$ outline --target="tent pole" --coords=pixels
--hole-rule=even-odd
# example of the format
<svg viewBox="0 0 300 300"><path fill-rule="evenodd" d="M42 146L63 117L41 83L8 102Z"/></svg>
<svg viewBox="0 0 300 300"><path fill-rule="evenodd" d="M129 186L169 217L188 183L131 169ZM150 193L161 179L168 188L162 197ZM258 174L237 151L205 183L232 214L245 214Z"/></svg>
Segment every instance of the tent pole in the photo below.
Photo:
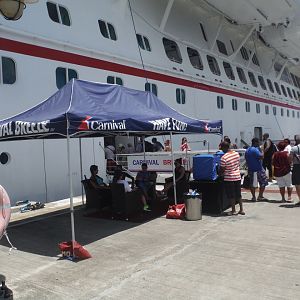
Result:
<svg viewBox="0 0 300 300"><path fill-rule="evenodd" d="M75 235L74 216L73 196L73 189L72 176L71 172L72 172L71 168L70 151L70 137L68 131L67 132L67 155L68 163L69 181L69 186L70 200L70 204L71 222L72 238L73 248L73 257L75 257L74 254L74 249Z"/></svg>
<svg viewBox="0 0 300 300"><path fill-rule="evenodd" d="M143 136L143 148L144 158L144 162L146 162L146 156L145 151L146 153L145 148L145 136Z"/></svg>
<svg viewBox="0 0 300 300"><path fill-rule="evenodd" d="M80 168L81 180L83 180L83 172L82 157L82 141L80 137L79 139L79 144L80 160ZM84 206L84 192L83 185L81 185L82 193L82 203Z"/></svg>
<svg viewBox="0 0 300 300"><path fill-rule="evenodd" d="M176 186L175 172L174 161L175 163L174 158L173 143L172 136L172 132L170 132L171 149L172 161L172 165L173 181L174 195L174 199L175 205L177 205L177 201Z"/></svg>

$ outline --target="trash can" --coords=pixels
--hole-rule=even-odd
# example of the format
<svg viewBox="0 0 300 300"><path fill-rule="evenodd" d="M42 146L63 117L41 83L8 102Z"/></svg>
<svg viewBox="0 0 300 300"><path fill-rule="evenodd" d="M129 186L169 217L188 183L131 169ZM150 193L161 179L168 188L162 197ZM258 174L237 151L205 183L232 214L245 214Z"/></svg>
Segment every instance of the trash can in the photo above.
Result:
<svg viewBox="0 0 300 300"><path fill-rule="evenodd" d="M199 194L194 191L194 192L186 194L185 195L185 206L186 212L185 219L190 221L201 220L202 218L202 195Z"/></svg>

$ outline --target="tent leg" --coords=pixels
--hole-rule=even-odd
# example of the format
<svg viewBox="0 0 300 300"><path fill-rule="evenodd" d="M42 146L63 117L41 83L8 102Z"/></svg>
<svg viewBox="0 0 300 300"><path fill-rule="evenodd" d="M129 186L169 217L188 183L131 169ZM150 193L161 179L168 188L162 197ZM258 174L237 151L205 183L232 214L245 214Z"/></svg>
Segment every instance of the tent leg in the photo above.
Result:
<svg viewBox="0 0 300 300"><path fill-rule="evenodd" d="M145 146L145 136L141 137L143 138L143 150L144 158L144 162L146 162L146 156L145 151L146 153Z"/></svg>
<svg viewBox="0 0 300 300"><path fill-rule="evenodd" d="M173 180L174 196L175 205L177 205L177 201L176 186L175 172L174 161L175 163L174 158L173 143L172 136L172 132L170 132L171 149L172 161L172 166Z"/></svg>
<svg viewBox="0 0 300 300"><path fill-rule="evenodd" d="M71 168L70 151L70 138L68 134L67 136L67 155L68 165L69 181L69 185L70 201L70 205L71 223L72 238L72 242L73 244L75 240L75 233L74 218L74 214L73 195L73 189L72 176L71 172L72 172ZM74 243L73 245L73 257L75 257L74 254Z"/></svg>
<svg viewBox="0 0 300 300"><path fill-rule="evenodd" d="M81 180L83 180L83 171L82 156L82 141L80 137L79 139L79 144L80 160L80 168ZM81 185L82 193L82 205L84 205L84 192L83 185Z"/></svg>

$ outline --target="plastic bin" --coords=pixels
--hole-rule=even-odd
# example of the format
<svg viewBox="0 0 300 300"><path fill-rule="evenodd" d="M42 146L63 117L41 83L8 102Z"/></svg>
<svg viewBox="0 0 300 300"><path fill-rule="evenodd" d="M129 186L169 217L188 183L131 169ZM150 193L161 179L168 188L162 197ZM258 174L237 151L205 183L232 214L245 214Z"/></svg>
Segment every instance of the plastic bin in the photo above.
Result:
<svg viewBox="0 0 300 300"><path fill-rule="evenodd" d="M185 219L190 221L201 220L202 218L202 195L198 194L185 194L185 208L186 210Z"/></svg>

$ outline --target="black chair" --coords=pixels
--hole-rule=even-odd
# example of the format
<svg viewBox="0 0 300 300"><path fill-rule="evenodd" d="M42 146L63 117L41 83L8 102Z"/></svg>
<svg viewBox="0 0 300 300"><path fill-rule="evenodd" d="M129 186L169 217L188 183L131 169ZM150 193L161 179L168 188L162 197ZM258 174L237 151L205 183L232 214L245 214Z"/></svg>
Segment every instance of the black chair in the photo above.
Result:
<svg viewBox="0 0 300 300"><path fill-rule="evenodd" d="M103 189L96 189L91 185L90 180L91 179L86 179L81 181L84 187L85 192L86 196L86 209L96 209L100 210L104 208L104 207L111 206L111 192L109 188L105 187Z"/></svg>
<svg viewBox="0 0 300 300"><path fill-rule="evenodd" d="M138 190L135 190L131 192L125 192L124 185L122 184L116 183L112 183L111 185L112 199L112 209L114 214L117 215L124 215L127 219L131 216L140 212L142 212L143 208L143 206L141 200L142 193Z"/></svg>
<svg viewBox="0 0 300 300"><path fill-rule="evenodd" d="M177 203L184 203L184 194L189 192L189 183L191 171L185 171L185 175L184 180L179 181L181 182L176 183L176 189ZM174 200L174 189L172 186L172 188L168 190L167 195L168 198Z"/></svg>

